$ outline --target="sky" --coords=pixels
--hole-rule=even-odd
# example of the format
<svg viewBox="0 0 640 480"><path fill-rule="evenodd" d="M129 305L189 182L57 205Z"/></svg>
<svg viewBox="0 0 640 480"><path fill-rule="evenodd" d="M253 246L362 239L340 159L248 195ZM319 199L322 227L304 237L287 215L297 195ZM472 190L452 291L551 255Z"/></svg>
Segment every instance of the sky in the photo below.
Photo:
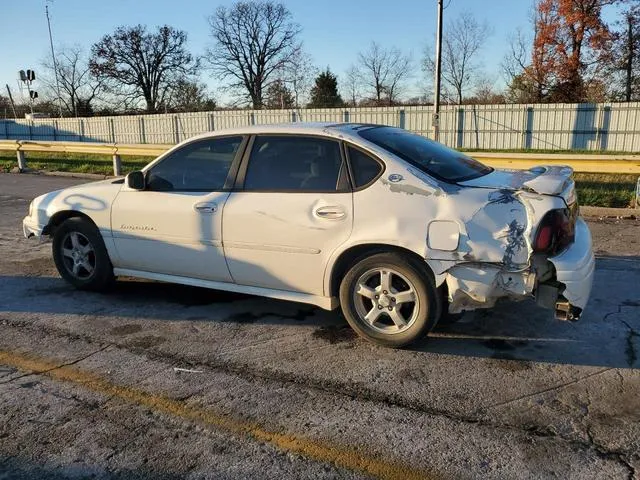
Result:
<svg viewBox="0 0 640 480"><path fill-rule="evenodd" d="M372 40L386 46L395 46L412 55L415 65L413 78L408 83L408 95L420 93L420 84L427 80L419 65L427 44L434 45L436 24L436 0L282 0L302 28L301 38L305 49L319 68L329 67L340 78L352 63L356 61L358 52L366 50ZM92 44L121 25L145 24L151 27L166 24L188 32L188 47L195 55L202 54L211 42L206 18L220 5L231 5L233 0L100 0L48 0L54 44L58 46L81 45L88 52ZM50 52L44 0L0 0L0 83L2 95L7 92L3 84L8 84L17 98L18 70L30 68L41 71L40 63ZM508 47L508 38L517 28L530 29L528 18L533 0L444 0L445 9L444 13L445 23L463 12L469 12L480 21L487 21L493 30L482 51L480 60L489 77L499 88L504 85L499 65ZM200 78L207 83L218 100L225 98L216 88L218 84L203 70ZM37 90L37 81L33 88Z"/></svg>

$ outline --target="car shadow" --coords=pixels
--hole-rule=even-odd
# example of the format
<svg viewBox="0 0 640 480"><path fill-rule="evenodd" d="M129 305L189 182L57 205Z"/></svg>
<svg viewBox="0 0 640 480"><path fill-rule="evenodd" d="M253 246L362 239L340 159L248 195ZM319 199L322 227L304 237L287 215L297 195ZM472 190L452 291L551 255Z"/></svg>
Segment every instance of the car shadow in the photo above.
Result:
<svg viewBox="0 0 640 480"><path fill-rule="evenodd" d="M533 301L513 302L499 302L493 309L468 312L456 323L438 325L427 339L407 349L415 353L446 355L516 361L521 364L512 363L514 369L527 368L526 362L536 362L619 368L640 368L640 296L635 288L640 282L640 257L608 257L598 259L592 297L582 319L575 323L554 320L552 312L538 307ZM289 325L308 327L314 340L332 344L348 342L370 348L363 340L358 339L338 311L330 312L309 305L187 286L132 279L120 279L108 293L79 292L60 279L51 277L0 276L1 291L0 312L44 314L72 314L99 317L134 318L171 321L200 321L268 324L276 328Z"/></svg>

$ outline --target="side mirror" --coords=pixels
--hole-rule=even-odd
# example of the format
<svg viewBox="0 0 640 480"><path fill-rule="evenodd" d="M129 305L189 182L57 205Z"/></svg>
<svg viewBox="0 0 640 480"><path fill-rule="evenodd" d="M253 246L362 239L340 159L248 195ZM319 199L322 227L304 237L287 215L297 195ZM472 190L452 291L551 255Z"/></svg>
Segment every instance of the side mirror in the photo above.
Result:
<svg viewBox="0 0 640 480"><path fill-rule="evenodd" d="M133 171L126 175L125 180L127 186L132 189L137 190L145 190L145 177L142 171Z"/></svg>

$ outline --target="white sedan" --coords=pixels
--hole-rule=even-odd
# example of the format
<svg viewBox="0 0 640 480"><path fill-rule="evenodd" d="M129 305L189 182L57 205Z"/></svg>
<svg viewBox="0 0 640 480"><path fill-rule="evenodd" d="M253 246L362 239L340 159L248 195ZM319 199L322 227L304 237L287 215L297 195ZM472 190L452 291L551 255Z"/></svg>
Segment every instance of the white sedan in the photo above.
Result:
<svg viewBox="0 0 640 480"><path fill-rule="evenodd" d="M578 212L574 181L569 167L539 167L524 171L495 170L429 139L393 127L361 124L296 124L247 127L203 134L177 145L144 168L123 178L91 183L42 195L32 202L23 224L25 237L48 235L53 238L53 258L62 277L78 288L96 290L107 288L117 276L138 277L314 304L325 309L340 308L357 334L386 346L404 346L425 336L442 317L493 306L499 298L518 300L532 297L541 305L555 310L558 319L577 320L588 301L595 267L590 232Z"/></svg>

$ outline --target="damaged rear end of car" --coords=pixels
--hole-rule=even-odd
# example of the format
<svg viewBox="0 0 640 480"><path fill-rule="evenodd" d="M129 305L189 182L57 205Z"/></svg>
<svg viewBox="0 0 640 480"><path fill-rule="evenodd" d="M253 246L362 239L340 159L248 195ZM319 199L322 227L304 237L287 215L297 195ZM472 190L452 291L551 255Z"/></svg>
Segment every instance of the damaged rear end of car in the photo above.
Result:
<svg viewBox="0 0 640 480"><path fill-rule="evenodd" d="M449 313L457 313L467 310L491 307L500 299L520 300L533 297L540 306L554 310L559 320L578 320L586 305L592 286L595 263L592 251L591 235L584 220L580 217L572 171L569 167L542 166L524 171L495 170L489 174L460 184L463 196L467 195L477 199L478 192L484 192L486 202L464 223L465 231L457 252L464 259L447 270L445 280L449 298Z"/></svg>

